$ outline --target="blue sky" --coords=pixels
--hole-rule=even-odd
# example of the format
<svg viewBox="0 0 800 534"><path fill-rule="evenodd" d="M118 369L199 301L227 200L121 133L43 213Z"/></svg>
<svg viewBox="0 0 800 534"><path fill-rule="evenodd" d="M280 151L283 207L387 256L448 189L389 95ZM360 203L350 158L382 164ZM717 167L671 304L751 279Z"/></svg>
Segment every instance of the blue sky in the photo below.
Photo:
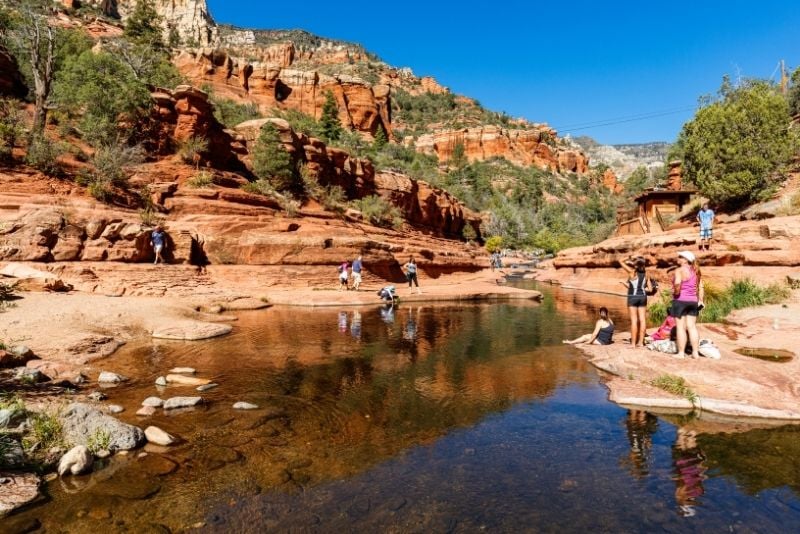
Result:
<svg viewBox="0 0 800 534"><path fill-rule="evenodd" d="M724 1L619 2L547 1L444 2L409 0L398 2L307 0L301 2L275 1L207 0L216 21L251 28L300 28L323 36L360 43L393 66L410 66L417 75L432 75L455 92L476 98L486 107L552 125L564 133L589 135L604 143L673 141L683 123L691 117L699 96L715 92L723 75L770 78L781 58L791 67L800 65L800 0L746 2L738 0ZM645 115L651 118L577 130L584 125Z"/></svg>

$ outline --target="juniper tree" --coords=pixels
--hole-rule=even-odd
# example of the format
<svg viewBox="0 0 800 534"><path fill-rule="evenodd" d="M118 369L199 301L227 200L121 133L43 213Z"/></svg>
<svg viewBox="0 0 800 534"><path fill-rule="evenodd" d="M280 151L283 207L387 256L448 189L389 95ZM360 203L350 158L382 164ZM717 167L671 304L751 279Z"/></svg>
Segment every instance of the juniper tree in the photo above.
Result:
<svg viewBox="0 0 800 534"><path fill-rule="evenodd" d="M332 92L328 91L325 95L325 101L322 108L322 113L320 121L322 132L326 139L330 141L334 141L338 140L342 133L343 129L339 117L338 105Z"/></svg>
<svg viewBox="0 0 800 534"><path fill-rule="evenodd" d="M297 173L291 157L284 147L280 137L280 133L277 127L271 122L267 122L262 127L254 148L253 161L253 171L259 179L268 181L277 191L285 191L295 188L298 184Z"/></svg>

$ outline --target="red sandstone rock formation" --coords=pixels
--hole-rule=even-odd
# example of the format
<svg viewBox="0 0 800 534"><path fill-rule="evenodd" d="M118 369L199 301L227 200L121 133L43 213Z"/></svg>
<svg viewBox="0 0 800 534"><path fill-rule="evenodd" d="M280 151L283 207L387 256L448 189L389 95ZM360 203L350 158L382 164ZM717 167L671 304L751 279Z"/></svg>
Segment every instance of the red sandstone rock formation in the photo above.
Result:
<svg viewBox="0 0 800 534"><path fill-rule="evenodd" d="M462 144L468 161L481 161L497 157L503 157L516 164L525 166L532 165L555 172L574 172L582 175L588 171L588 158L579 150L562 148L549 142L555 139L555 133L550 127L541 127L530 129L506 129L496 126L484 126L459 130L451 130L420 136L415 143L417 150L424 153L437 155L441 162L449 161L457 145Z"/></svg>
<svg viewBox="0 0 800 534"><path fill-rule="evenodd" d="M612 168L607 168L604 172L601 178L601 184L611 192L615 194L620 194L624 190L624 186L617 181L617 177Z"/></svg>
<svg viewBox="0 0 800 534"><path fill-rule="evenodd" d="M682 189L682 172L681 161L670 161L669 164L669 168L667 178L667 189L672 190L678 191Z"/></svg>

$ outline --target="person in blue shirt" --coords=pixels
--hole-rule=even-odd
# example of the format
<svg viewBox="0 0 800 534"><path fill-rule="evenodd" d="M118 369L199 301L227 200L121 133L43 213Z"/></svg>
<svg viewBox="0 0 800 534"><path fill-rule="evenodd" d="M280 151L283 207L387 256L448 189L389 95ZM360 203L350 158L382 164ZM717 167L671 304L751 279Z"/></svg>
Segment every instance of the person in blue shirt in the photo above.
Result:
<svg viewBox="0 0 800 534"><path fill-rule="evenodd" d="M351 274L353 285L354 290L358 291L360 284L362 280L361 274L362 270L362 256L360 255L352 262L351 269Z"/></svg>
<svg viewBox="0 0 800 534"><path fill-rule="evenodd" d="M164 264L164 260L162 256L162 252L166 244L166 235L161 225L157 225L153 231L151 235L151 244L153 247L155 254L155 258L154 265L159 263L159 261Z"/></svg>
<svg viewBox="0 0 800 534"><path fill-rule="evenodd" d="M699 250L710 250L710 243L713 236L713 226L715 215L714 211L710 209L707 202L702 205L702 209L698 212L697 219L700 224L700 239Z"/></svg>

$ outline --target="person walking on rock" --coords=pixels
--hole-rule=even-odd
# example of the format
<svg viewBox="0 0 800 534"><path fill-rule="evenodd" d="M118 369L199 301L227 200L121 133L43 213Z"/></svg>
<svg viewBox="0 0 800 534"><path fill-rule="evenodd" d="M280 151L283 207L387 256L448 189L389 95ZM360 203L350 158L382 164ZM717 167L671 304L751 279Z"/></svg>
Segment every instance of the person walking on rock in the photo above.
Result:
<svg viewBox="0 0 800 534"><path fill-rule="evenodd" d="M713 236L713 225L715 217L714 211L709 208L709 204L707 202L702 205L702 209L698 212L697 219L700 224L700 239L699 250L701 251L710 249L710 243Z"/></svg>
<svg viewBox="0 0 800 534"><path fill-rule="evenodd" d="M339 285L338 289L339 291L348 289L348 263L349 262L345 261L339 265L338 269L339 275L338 277L339 281Z"/></svg>
<svg viewBox="0 0 800 534"><path fill-rule="evenodd" d="M406 276L410 289L413 283L417 289L417 293L421 293L418 282L417 275L417 266L412 255L409 260L405 265L404 268Z"/></svg>
<svg viewBox="0 0 800 534"><path fill-rule="evenodd" d="M362 257L360 254L353 262L351 268L352 285L354 290L358 291L362 278L361 274L362 270Z"/></svg>
<svg viewBox="0 0 800 534"><path fill-rule="evenodd" d="M689 251L683 251L678 254L678 268L675 273L673 281L673 292L674 298L671 313L676 320L677 325L676 332L677 358L684 358L687 341L687 336L691 346L691 358L698 358L699 336L696 323L699 312L703 305L703 293L700 270L697 265L695 255Z"/></svg>
<svg viewBox="0 0 800 534"><path fill-rule="evenodd" d="M162 251L164 250L166 243L166 235L162 226L158 224L153 231L151 235L151 244L153 247L155 255L154 265L159 263L159 261L164 264L164 260L162 256Z"/></svg>
<svg viewBox="0 0 800 534"><path fill-rule="evenodd" d="M639 257L620 262L620 266L628 273L628 279L624 282L627 287L627 304L630 316L631 326L631 344L635 347L643 347L646 329L647 294L655 294L657 287L652 279L646 276L646 262L644 258Z"/></svg>

